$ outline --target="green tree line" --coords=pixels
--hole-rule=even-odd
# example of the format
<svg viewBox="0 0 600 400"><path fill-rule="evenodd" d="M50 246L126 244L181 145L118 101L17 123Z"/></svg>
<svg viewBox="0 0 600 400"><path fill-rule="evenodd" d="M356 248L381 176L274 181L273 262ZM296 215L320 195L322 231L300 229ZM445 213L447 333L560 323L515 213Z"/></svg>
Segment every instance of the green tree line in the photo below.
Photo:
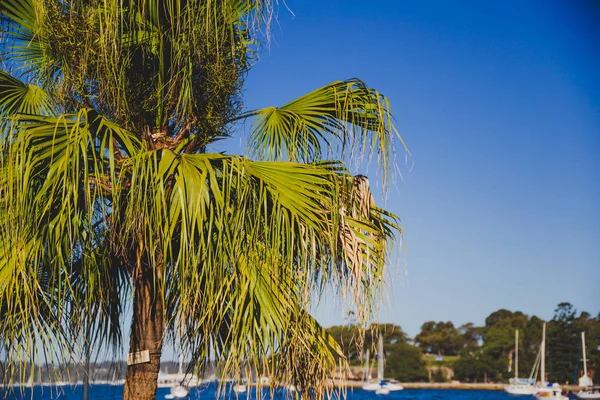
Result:
<svg viewBox="0 0 600 400"><path fill-rule="evenodd" d="M364 356L368 348L375 355L379 333L383 336L385 359L385 377L407 382L433 380L441 380L440 365L453 370L453 378L464 382L505 381L514 376L515 340L515 331L519 329L519 377L529 377L540 348L542 333L543 320L535 316L529 316L519 311L500 310L490 313L482 327L469 323L456 327L452 322L428 321L423 324L419 333L412 340L398 325L392 324L373 325L363 330L355 325L330 327L329 332L337 341L352 365L364 365ZM581 341L581 331L586 333L586 354L588 370L595 382L600 382L598 367L600 363L600 314L594 318L587 311L578 312L571 303L564 302L557 305L552 319L547 321L546 360L547 379L551 382L570 383L576 382L583 372L583 359ZM442 356L445 361L433 362L433 356ZM429 374L426 366L437 366Z"/></svg>

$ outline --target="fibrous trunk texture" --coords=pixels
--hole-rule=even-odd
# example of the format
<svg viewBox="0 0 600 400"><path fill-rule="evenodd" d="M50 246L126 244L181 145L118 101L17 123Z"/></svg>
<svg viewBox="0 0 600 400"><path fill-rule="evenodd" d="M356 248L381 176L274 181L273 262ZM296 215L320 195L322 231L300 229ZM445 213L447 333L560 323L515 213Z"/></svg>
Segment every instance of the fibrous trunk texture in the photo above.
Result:
<svg viewBox="0 0 600 400"><path fill-rule="evenodd" d="M129 352L134 353L148 350L150 362L128 365L123 396L123 400L155 400L158 375L160 368L164 330L163 297L160 293L158 278L161 274L158 270L154 276L151 268L147 268L135 285L135 290Z"/></svg>

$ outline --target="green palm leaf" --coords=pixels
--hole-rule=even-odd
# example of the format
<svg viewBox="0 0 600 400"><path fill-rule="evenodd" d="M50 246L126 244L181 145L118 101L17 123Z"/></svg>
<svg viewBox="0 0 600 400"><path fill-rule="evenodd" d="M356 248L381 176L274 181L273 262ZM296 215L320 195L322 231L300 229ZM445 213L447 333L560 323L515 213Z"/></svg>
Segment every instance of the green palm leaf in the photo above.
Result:
<svg viewBox="0 0 600 400"><path fill-rule="evenodd" d="M79 114L56 117L21 115L14 117L9 133L1 139L0 169L4 172L0 180L0 214L2 228L0 232L0 307L5 336L3 344L11 357L20 355L10 344L19 338L28 348L28 354L39 346L49 351L51 361L70 358L78 348L74 344L89 319L96 327L93 343L100 344L106 340L118 348L121 339L119 322L122 297L127 291L123 283L126 276L117 259L109 253L106 231L111 212L106 202L119 190L120 157L139 148L140 144L134 136L93 112L82 110Z"/></svg>
<svg viewBox="0 0 600 400"><path fill-rule="evenodd" d="M0 15L5 19L3 29L6 35L13 40L8 40L5 44L7 57L11 62L13 67L18 70L26 73L36 70L46 68L50 71L56 72L56 66L51 62L56 60L48 60L47 55L44 51L48 44L42 35L38 34L41 28L36 18L34 0L4 0L0 5Z"/></svg>
<svg viewBox="0 0 600 400"><path fill-rule="evenodd" d="M324 368L315 370L321 381L335 364L334 357L336 347L326 338L311 344L312 350L297 346L317 333L303 323L294 329L291 324L303 310L306 299L300 295L327 284L341 284L360 290L371 284L361 278L367 274L381 276L386 250L379 242L390 238L380 225L358 215L354 219L363 223L349 228L365 237L360 246L354 249L359 258L346 258L334 239L343 225L338 219L341 180L345 180L337 164L307 165L288 162L254 162L243 158L211 154L179 155L169 150L143 152L131 160L131 188L126 199L119 201L127 207L117 213L125 218L116 224L130 228L120 233L122 243L130 243L140 236L157 245L149 255L151 264L169 258L163 288L166 298L166 312L172 338L176 337L180 326L195 334L178 340L199 359L215 352L223 362L223 373L232 376L240 375L240 359L256 368L264 368L259 356L280 352L288 341L315 357ZM277 364L288 382L293 376L288 364Z"/></svg>
<svg viewBox="0 0 600 400"><path fill-rule="evenodd" d="M40 88L30 84L26 84L13 77L4 71L0 71L0 118L5 118L13 116L20 113L46 115L52 115L53 111L50 98L47 92Z"/></svg>
<svg viewBox="0 0 600 400"><path fill-rule="evenodd" d="M369 88L360 80L354 79L346 81L337 81L309 93L281 107L270 107L249 112L242 117L256 116L249 146L251 151L258 157L271 160L286 159L308 162L321 160L326 152L341 150L342 156L358 152L361 156L367 151L377 154L379 163L387 174L392 146L394 138L401 139L394 128L388 100L378 92Z"/></svg>

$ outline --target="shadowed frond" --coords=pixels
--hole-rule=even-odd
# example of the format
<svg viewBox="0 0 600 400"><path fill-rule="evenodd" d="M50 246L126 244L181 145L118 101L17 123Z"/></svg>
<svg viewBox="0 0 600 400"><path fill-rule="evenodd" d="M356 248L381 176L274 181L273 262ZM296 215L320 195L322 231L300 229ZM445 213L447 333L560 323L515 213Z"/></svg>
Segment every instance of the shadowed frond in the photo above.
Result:
<svg viewBox="0 0 600 400"><path fill-rule="evenodd" d="M127 276L106 239L112 212L109 201L120 188L120 158L137 150L140 144L134 136L94 112L83 110L79 114L54 117L19 115L13 118L8 134L0 139L0 248L0 323L3 327L2 347L11 362L25 354L34 354L39 347L46 352L47 363L73 358L82 330L91 325L97 327L91 338L98 345L106 341L117 347L121 344L120 320L122 296L128 291L124 285ZM28 348L14 347L16 342Z"/></svg>

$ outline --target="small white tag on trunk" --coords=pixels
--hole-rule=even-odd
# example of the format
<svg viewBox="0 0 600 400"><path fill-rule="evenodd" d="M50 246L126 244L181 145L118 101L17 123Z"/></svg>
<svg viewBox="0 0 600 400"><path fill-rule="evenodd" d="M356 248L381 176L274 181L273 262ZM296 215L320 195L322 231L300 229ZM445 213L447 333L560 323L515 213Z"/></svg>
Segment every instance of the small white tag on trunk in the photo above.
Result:
<svg viewBox="0 0 600 400"><path fill-rule="evenodd" d="M149 352L149 350L143 350L143 351L131 353L128 353L127 361L127 365L132 365L151 362L150 361Z"/></svg>

